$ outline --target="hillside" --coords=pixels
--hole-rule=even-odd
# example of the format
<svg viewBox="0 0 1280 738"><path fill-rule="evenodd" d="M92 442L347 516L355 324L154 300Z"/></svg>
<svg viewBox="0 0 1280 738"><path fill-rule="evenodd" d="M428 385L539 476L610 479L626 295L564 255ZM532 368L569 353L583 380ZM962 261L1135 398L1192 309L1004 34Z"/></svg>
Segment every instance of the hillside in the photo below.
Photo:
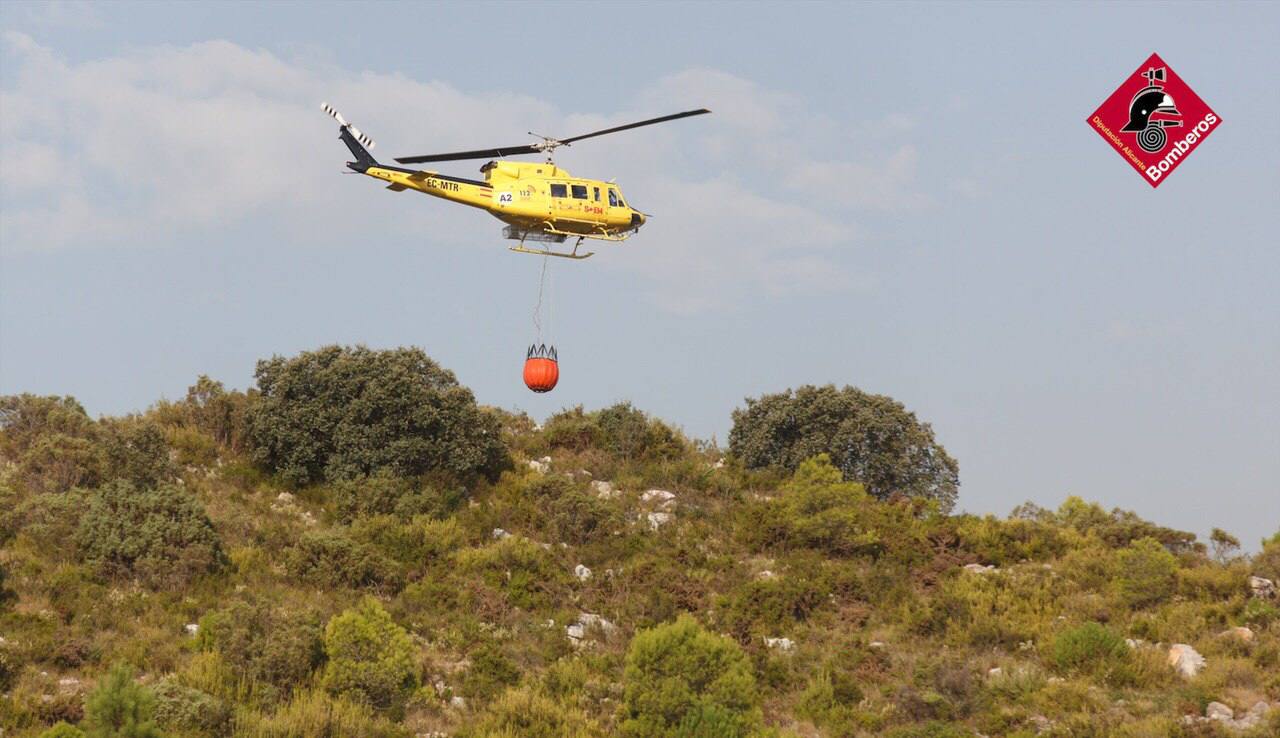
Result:
<svg viewBox="0 0 1280 738"><path fill-rule="evenodd" d="M563 412L540 426L527 417L476 405L470 393L421 353L332 349L259 363L257 387L244 394L202 377L182 401L159 402L143 415L92 420L72 398L5 397L0 413L0 736L605 736L1280 736L1280 532L1250 557L1223 531L1207 543L1125 512L1071 497L1054 510L1024 504L1005 518L950 514L957 469L927 428L887 398L823 387L754 401L736 414L731 449L696 441L629 406ZM795 415L785 402L858 402L860 425L844 423L811 446L815 425L791 428L793 458L747 423ZM868 450L842 438L869 429L894 441Z"/></svg>

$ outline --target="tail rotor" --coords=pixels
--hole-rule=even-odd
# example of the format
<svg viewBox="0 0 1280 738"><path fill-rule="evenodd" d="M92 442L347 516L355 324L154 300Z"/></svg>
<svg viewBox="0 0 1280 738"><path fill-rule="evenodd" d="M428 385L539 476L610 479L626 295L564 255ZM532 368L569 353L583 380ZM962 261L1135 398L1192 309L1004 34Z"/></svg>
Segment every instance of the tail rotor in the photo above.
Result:
<svg viewBox="0 0 1280 738"><path fill-rule="evenodd" d="M323 110L337 121L341 128L348 130L355 138L359 142L364 146L370 149L376 146L375 142L357 128L347 122L340 112L324 101L321 106Z"/></svg>

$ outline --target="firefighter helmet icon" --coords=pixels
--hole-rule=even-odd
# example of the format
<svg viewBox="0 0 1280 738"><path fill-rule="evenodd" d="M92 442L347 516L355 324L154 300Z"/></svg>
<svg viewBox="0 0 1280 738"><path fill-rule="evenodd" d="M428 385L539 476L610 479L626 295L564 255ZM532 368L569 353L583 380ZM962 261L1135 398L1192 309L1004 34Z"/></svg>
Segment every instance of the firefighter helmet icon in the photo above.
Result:
<svg viewBox="0 0 1280 738"><path fill-rule="evenodd" d="M1166 67L1152 67L1140 75L1148 80L1148 86L1139 91L1134 97L1130 105L1128 122L1120 131L1135 133L1138 144L1145 152L1154 153L1163 149L1166 143L1166 136L1164 128L1182 126L1181 120L1153 117L1159 115L1182 117L1171 96L1167 94L1162 85L1165 80Z"/></svg>

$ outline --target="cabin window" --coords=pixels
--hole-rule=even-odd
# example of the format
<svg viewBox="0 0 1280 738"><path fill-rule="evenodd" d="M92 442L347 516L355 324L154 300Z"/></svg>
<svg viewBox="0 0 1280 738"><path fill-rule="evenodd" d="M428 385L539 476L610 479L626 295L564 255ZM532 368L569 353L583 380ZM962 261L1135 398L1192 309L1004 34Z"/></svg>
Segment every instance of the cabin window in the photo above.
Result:
<svg viewBox="0 0 1280 738"><path fill-rule="evenodd" d="M600 202L600 187L593 187L594 202Z"/></svg>
<svg viewBox="0 0 1280 738"><path fill-rule="evenodd" d="M564 184L550 184L551 197L556 197L563 198L568 196L567 191L567 186Z"/></svg>
<svg viewBox="0 0 1280 738"><path fill-rule="evenodd" d="M619 200L616 191L612 189L608 190L608 197L609 203L611 207L615 207L619 206Z"/></svg>
<svg viewBox="0 0 1280 738"><path fill-rule="evenodd" d="M576 199L587 199L588 196L587 191L587 187L583 185L571 185L572 197Z"/></svg>

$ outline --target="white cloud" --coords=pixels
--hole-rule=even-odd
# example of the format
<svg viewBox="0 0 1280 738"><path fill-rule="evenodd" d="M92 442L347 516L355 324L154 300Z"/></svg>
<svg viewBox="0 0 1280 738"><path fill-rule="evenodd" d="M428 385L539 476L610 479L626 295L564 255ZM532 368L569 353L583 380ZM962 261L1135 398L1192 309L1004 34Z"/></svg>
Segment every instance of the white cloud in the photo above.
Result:
<svg viewBox="0 0 1280 738"><path fill-rule="evenodd" d="M347 155L317 105L327 99L376 140L380 157L523 141L526 129L562 136L690 107L709 106L716 115L623 134L609 144L563 149L557 161L579 174L618 177L638 205L656 216L628 247L608 252L608 267L637 272L652 281L654 298L673 310L728 304L753 291L775 294L848 286L843 264L857 244L857 210L891 211L920 207L928 200L916 190L917 151L905 143L886 153L884 139L911 130L911 119L896 115L854 126L881 132L877 154L857 160L829 156L828 151L846 151L850 127L804 112L802 100L718 70L692 69L656 81L637 95L636 109L607 114L562 112L546 101L515 93L472 94L438 81L418 81L398 74L354 73L311 61L293 61L224 41L146 48L103 59L71 64L22 33L4 35L4 49L15 71L0 95L0 247L4 252L173 240L186 234L249 223L333 244L379 222L393 235L428 232L429 237L457 241L496 235L497 221L478 224L476 212L435 203L410 207L409 197L354 186L354 178L337 176Z"/></svg>

